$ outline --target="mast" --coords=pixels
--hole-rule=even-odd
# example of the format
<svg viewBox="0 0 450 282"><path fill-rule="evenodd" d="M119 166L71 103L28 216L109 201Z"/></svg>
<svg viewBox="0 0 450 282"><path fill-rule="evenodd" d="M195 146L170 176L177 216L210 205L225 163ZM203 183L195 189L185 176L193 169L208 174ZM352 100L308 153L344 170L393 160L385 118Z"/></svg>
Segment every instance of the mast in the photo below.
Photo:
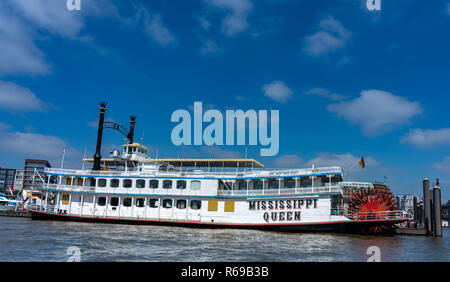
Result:
<svg viewBox="0 0 450 282"><path fill-rule="evenodd" d="M100 171L101 151L101 146L103 129L104 121L104 116L106 109L107 103L105 102L101 102L100 105L100 113L98 129L97 141L96 148L96 152L94 156L94 162L92 170Z"/></svg>

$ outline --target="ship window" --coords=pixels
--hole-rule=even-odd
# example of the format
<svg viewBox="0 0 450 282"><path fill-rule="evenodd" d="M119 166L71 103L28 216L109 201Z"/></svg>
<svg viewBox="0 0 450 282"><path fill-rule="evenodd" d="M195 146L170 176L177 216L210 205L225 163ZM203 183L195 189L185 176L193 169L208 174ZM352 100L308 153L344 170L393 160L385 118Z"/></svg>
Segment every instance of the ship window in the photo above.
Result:
<svg viewBox="0 0 450 282"><path fill-rule="evenodd" d="M192 180L194 181L191 181L190 185L190 189L193 190L200 190L201 188L201 181L196 180Z"/></svg>
<svg viewBox="0 0 450 282"><path fill-rule="evenodd" d="M172 180L164 180L163 183L163 188L167 189L171 189L172 187Z"/></svg>
<svg viewBox="0 0 450 282"><path fill-rule="evenodd" d="M145 188L145 180L141 179L137 179L139 180L136 180L136 187L139 188Z"/></svg>
<svg viewBox="0 0 450 282"><path fill-rule="evenodd" d="M185 209L186 207L186 200L177 200L176 205L178 209Z"/></svg>
<svg viewBox="0 0 450 282"><path fill-rule="evenodd" d="M287 179L285 179L284 182L284 187L287 188L294 188L295 186L295 180L291 178Z"/></svg>
<svg viewBox="0 0 450 282"><path fill-rule="evenodd" d="M243 190L247 189L247 182L245 181L239 181L238 184L238 188L239 190Z"/></svg>
<svg viewBox="0 0 450 282"><path fill-rule="evenodd" d="M186 189L186 181L184 180L178 180L176 185L177 189Z"/></svg>
<svg viewBox="0 0 450 282"><path fill-rule="evenodd" d="M197 210L201 208L201 201L197 200L194 200L190 201L190 208L194 210Z"/></svg>
<svg viewBox="0 0 450 282"><path fill-rule="evenodd" d="M106 197L99 197L98 200L98 202L97 202L99 206L105 206L106 204Z"/></svg>
<svg viewBox="0 0 450 282"><path fill-rule="evenodd" d="M171 199L166 199L164 200L163 201L163 205L161 205L165 208L172 208L173 204L173 200Z"/></svg>
<svg viewBox="0 0 450 282"><path fill-rule="evenodd" d="M126 207L130 207L132 204L132 199L130 198L124 198L123 201L123 206Z"/></svg>
<svg viewBox="0 0 450 282"><path fill-rule="evenodd" d="M149 202L149 206L152 208L158 208L159 204L159 199L150 199Z"/></svg>
<svg viewBox="0 0 450 282"><path fill-rule="evenodd" d="M312 181L311 179L303 178L300 181L300 187L311 187L312 185Z"/></svg>
<svg viewBox="0 0 450 282"><path fill-rule="evenodd" d="M258 190L263 188L263 182L260 180L255 180L253 183L253 185L254 189L258 189Z"/></svg>
<svg viewBox="0 0 450 282"><path fill-rule="evenodd" d="M115 197L114 197L110 199L110 205L114 207L117 207L119 203L119 198Z"/></svg>
<svg viewBox="0 0 450 282"><path fill-rule="evenodd" d="M106 187L106 179L98 179L98 184L97 182L98 186L99 187Z"/></svg>
<svg viewBox="0 0 450 282"><path fill-rule="evenodd" d="M235 210L235 201L225 201L224 210L226 212L234 212Z"/></svg>
<svg viewBox="0 0 450 282"><path fill-rule="evenodd" d="M218 209L218 200L209 200L208 203L208 211L217 211Z"/></svg>
<svg viewBox="0 0 450 282"><path fill-rule="evenodd" d="M136 200L136 207L143 207L145 206L145 202L143 198L139 198L137 199Z"/></svg>
<svg viewBox="0 0 450 282"><path fill-rule="evenodd" d="M278 189L279 187L279 180L277 179L273 179L275 180L269 180L269 189Z"/></svg>
<svg viewBox="0 0 450 282"><path fill-rule="evenodd" d="M88 178L87 180L87 184L91 187L95 187L96 181L96 179L94 178Z"/></svg>
<svg viewBox="0 0 450 282"><path fill-rule="evenodd" d="M117 179L111 179L110 181L110 185L112 188L116 188L119 187L119 180Z"/></svg>
<svg viewBox="0 0 450 282"><path fill-rule="evenodd" d="M150 180L149 183L149 187L154 189L158 188L159 184L159 181L157 180Z"/></svg>
<svg viewBox="0 0 450 282"><path fill-rule="evenodd" d="M124 179L123 182L123 187L126 188L131 188L132 186L132 180L130 179Z"/></svg>

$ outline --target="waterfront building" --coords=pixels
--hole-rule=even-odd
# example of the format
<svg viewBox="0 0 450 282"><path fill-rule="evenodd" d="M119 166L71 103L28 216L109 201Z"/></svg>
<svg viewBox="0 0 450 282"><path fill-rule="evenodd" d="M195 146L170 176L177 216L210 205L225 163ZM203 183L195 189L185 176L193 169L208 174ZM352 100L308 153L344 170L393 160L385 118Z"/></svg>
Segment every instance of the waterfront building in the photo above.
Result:
<svg viewBox="0 0 450 282"><path fill-rule="evenodd" d="M38 173L42 174L46 168L51 168L51 167L50 163L46 160L26 159L25 162L23 174L23 178L22 187L24 189L31 189L33 184L43 184L43 182L39 177L35 177L36 173Z"/></svg>
<svg viewBox="0 0 450 282"><path fill-rule="evenodd" d="M397 196L398 206L399 204L399 209L410 213L414 213L414 199L415 197L417 202L418 196L413 194L404 194L406 195L401 195Z"/></svg>
<svg viewBox="0 0 450 282"><path fill-rule="evenodd" d="M2 193L6 194L10 193L10 186L14 186L14 182L16 171L15 169L1 168L0 169L0 193Z"/></svg>
<svg viewBox="0 0 450 282"><path fill-rule="evenodd" d="M23 184L24 174L24 170L20 169L19 169L17 170L16 171L14 181L14 189L15 191L19 191L23 190Z"/></svg>

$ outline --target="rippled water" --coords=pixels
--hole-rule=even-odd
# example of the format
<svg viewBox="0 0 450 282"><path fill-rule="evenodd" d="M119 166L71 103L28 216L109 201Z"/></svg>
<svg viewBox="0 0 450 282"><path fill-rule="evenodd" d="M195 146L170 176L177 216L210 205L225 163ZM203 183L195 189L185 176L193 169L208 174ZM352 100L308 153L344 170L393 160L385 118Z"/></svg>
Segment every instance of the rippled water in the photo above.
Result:
<svg viewBox="0 0 450 282"><path fill-rule="evenodd" d="M161 261L165 262L204 261L252 262L305 261L321 262L328 261L343 261L362 262L368 260L367 247L377 246L381 249L381 261L450 261L450 228L443 228L444 238L416 236L365 237L350 235L295 233L233 229L207 229L155 226L148 225L144 226L45 221L34 221L30 219L18 218L0 217L0 261L64 261L68 260L67 247L76 246L81 250L81 261Z"/></svg>

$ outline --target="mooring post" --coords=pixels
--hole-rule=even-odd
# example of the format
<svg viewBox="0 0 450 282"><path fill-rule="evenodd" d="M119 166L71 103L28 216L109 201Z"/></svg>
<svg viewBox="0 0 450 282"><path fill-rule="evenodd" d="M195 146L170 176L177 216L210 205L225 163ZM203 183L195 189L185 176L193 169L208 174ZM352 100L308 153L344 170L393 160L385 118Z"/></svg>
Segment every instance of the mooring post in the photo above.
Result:
<svg viewBox="0 0 450 282"><path fill-rule="evenodd" d="M426 178L423 181L423 195L424 199L423 203L424 209L424 228L428 231L426 232L430 235L432 231L431 218L430 192L429 185L429 180L430 179Z"/></svg>
<svg viewBox="0 0 450 282"><path fill-rule="evenodd" d="M436 185L433 190L433 204L434 210L433 215L434 213L434 217L433 224L434 222L433 231L433 236L436 237L442 237L442 230L441 209L441 193L439 184L439 180L436 180Z"/></svg>

